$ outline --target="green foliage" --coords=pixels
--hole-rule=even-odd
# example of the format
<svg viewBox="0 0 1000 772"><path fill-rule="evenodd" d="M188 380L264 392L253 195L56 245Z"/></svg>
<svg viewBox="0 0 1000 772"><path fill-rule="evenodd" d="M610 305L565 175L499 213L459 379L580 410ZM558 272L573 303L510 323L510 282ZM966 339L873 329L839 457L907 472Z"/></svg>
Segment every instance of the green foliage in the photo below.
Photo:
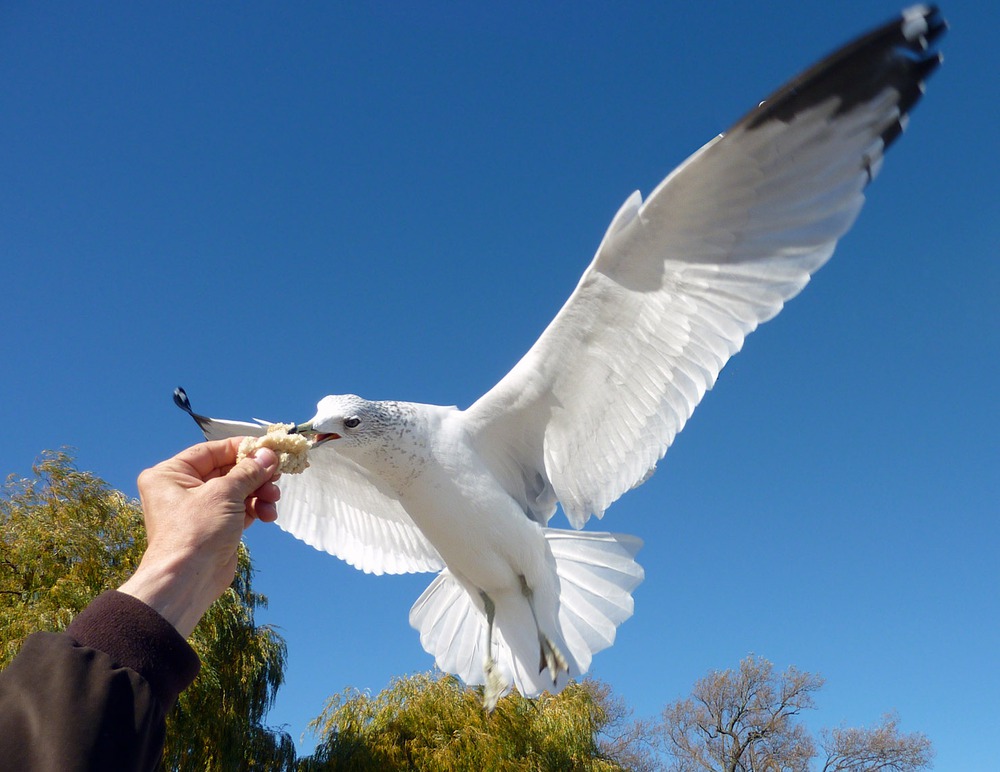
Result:
<svg viewBox="0 0 1000 772"><path fill-rule="evenodd" d="M33 479L8 479L0 496L0 668L16 655L25 636L37 630L62 630L95 596L106 590L119 587L137 566L146 545L141 506L90 473L78 471L67 452L47 452L35 463ZM261 723L283 680L286 651L284 640L270 627L255 625L254 610L266 606L266 597L251 591L252 567L248 551L241 544L236 577L230 589L208 610L189 640L202 661L201 671L168 718L164 768L209 770L294 769L295 748L288 734L271 730Z"/></svg>
<svg viewBox="0 0 1000 772"><path fill-rule="evenodd" d="M350 689L331 698L322 715L311 724L321 739L315 755L299 768L308 772L320 770L440 770L471 769L604 771L625 769L620 760L636 750L629 744L603 741L602 732L620 727L627 717L605 686L592 681L572 683L556 696L545 694L531 701L513 692L500 700L492 714L483 710L481 689L466 688L451 675L420 674L398 679L375 697Z"/></svg>
<svg viewBox="0 0 1000 772"><path fill-rule="evenodd" d="M121 584L134 570L146 544L140 507L90 473L76 470L67 452L46 452L33 467L34 479L8 479L0 496L0 668L9 663L28 634L37 630L62 630L97 594Z"/></svg>
<svg viewBox="0 0 1000 772"><path fill-rule="evenodd" d="M283 680L287 651L285 641L272 628L255 624L254 610L266 607L266 597L252 591L251 582L253 572L248 549L240 545L237 574L232 585L202 618L189 640L201 659L201 670L195 682L181 696L168 721L164 759L166 768L192 770L293 769L296 757L294 743L287 733L274 731L262 725L265 714L272 705Z"/></svg>

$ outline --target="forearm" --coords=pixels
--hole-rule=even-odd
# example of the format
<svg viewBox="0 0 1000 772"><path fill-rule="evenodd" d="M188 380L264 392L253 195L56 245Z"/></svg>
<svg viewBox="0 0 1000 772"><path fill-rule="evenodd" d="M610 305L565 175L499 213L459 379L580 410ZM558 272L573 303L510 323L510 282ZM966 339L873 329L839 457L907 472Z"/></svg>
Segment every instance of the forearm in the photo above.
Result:
<svg viewBox="0 0 1000 772"><path fill-rule="evenodd" d="M102 595L74 620L65 633L38 633L29 637L13 662L0 675L0 764L10 769L153 769L159 761L164 739L165 717L180 692L197 675L198 658L171 625L142 603L119 592Z"/></svg>
<svg viewBox="0 0 1000 772"><path fill-rule="evenodd" d="M191 559L184 559L169 555L159 559L153 558L147 553L136 572L119 588L119 592L130 595L151 608L172 625L183 638L190 636L200 619L220 594L217 573Z"/></svg>

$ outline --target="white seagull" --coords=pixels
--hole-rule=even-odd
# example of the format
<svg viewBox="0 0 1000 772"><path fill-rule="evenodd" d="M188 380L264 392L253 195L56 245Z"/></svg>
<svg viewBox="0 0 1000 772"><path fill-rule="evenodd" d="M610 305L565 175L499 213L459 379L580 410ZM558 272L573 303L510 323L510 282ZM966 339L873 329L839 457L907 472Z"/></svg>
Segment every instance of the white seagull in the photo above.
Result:
<svg viewBox="0 0 1000 772"><path fill-rule="evenodd" d="M706 144L660 183L645 202L637 191L619 209L576 289L531 349L501 381L466 410L408 402L369 401L353 395L323 397L312 420L295 427L315 439L306 472L282 477L277 524L305 542L370 573L439 572L408 616L439 668L481 685L488 709L512 686L527 697L561 689L569 679L587 672L593 654L613 644L618 626L633 613L632 592L645 575L634 558L642 543L636 536L548 528L558 503L575 530L647 479L729 358L758 325L776 315L828 259L861 210L864 189L880 170L884 151L899 135L941 57L929 46L947 27L935 7L913 6L895 19L835 52L774 93L726 132ZM181 389L174 399L197 420L207 438L263 434L260 424L212 419L195 414Z"/></svg>

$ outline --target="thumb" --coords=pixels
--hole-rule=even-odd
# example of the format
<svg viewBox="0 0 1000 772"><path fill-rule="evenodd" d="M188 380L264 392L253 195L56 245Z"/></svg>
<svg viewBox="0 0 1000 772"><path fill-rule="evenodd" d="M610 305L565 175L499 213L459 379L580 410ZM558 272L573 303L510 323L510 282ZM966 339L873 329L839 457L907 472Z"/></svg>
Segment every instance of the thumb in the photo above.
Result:
<svg viewBox="0 0 1000 772"><path fill-rule="evenodd" d="M278 455L272 450L266 447L258 449L254 455L243 460L229 471L221 480L225 481L233 494L233 498L241 500L246 498L263 485L272 479L277 472L279 464Z"/></svg>

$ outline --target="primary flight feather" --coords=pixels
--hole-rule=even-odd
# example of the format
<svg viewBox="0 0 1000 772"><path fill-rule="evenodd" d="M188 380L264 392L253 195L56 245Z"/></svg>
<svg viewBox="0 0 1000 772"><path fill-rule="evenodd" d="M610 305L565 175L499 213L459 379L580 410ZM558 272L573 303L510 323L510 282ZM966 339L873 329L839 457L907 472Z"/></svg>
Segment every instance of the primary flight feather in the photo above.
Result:
<svg viewBox="0 0 1000 772"><path fill-rule="evenodd" d="M312 420L296 428L314 440L306 472L282 477L277 524L306 542L371 573L439 572L411 609L410 620L439 667L472 684L484 684L488 708L511 686L528 696L559 688L587 670L593 654L613 643L617 628L633 612L632 592L644 577L635 557L642 543L633 536L547 527L559 504L576 530L648 477L730 357L759 324L775 316L826 261L861 209L865 188L878 173L886 148L898 137L940 58L929 46L946 28L936 7L914 6L895 19L837 51L786 85L680 165L644 201L637 191L620 208L574 292L532 348L501 381L466 410L404 402L369 401L353 395L325 396ZM197 420L207 438L264 434L262 424L212 419L194 413L182 389L174 399Z"/></svg>

